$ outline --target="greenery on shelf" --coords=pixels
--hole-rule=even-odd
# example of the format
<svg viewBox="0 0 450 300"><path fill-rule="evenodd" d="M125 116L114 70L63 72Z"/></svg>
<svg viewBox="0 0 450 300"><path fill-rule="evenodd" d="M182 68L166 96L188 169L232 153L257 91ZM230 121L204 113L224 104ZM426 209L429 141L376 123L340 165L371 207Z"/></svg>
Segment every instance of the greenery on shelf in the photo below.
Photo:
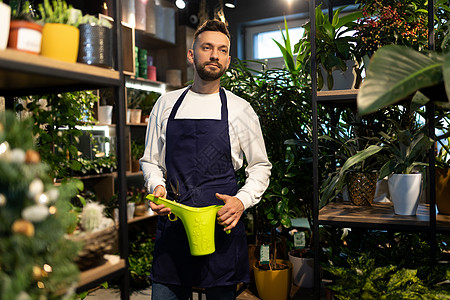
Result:
<svg viewBox="0 0 450 300"><path fill-rule="evenodd" d="M34 149L32 131L33 123L30 118L20 123L14 113L8 111L0 114L0 249L0 299L72 299L73 295L72 285L77 284L79 272L77 267L73 262L81 245L66 239L66 235L74 226L76 219L67 217L71 208L70 200L78 191L78 180L65 181L59 186L54 186L52 180L48 175L49 166L41 161L39 154ZM62 291L67 291L66 295L58 294Z"/></svg>
<svg viewBox="0 0 450 300"><path fill-rule="evenodd" d="M287 70L267 70L264 64L260 64L262 71L250 69L245 61L237 60L222 79L222 85L236 94L248 100L258 114L262 129L269 159L273 163L271 182L261 201L253 210L257 236L257 245L268 232L271 240L271 256L273 264L275 263L277 234L275 229L279 226L286 228L291 227L290 217L302 215L310 217L311 201L312 197L311 176L311 151L308 143L301 143L297 140L311 141L309 132L310 114L309 91L307 77L298 76L303 71L299 69L297 81L292 80L292 74Z"/></svg>
<svg viewBox="0 0 450 300"><path fill-rule="evenodd" d="M426 235L414 233L397 233L389 234L383 231L362 229L346 229L342 235L342 229L334 227L323 227L321 231L321 239L324 244L324 250L321 263L324 271L324 277L333 281L327 288L335 292L335 299L447 299L450 295L450 286L448 282L450 271L447 266L431 259L429 246ZM448 248L448 235L438 235L437 240L440 253ZM437 253L437 261L443 258Z"/></svg>
<svg viewBox="0 0 450 300"><path fill-rule="evenodd" d="M39 17L35 8L33 4L35 4L28 1L10 1L9 5L11 6L11 20L23 20L33 22L38 21Z"/></svg>
<svg viewBox="0 0 450 300"><path fill-rule="evenodd" d="M139 288L149 286L151 285L151 281L149 277L153 261L154 240L154 236L150 234L146 233L139 233L134 239L130 241L130 251L128 260L129 262L129 270L131 278L132 285Z"/></svg>
<svg viewBox="0 0 450 300"><path fill-rule="evenodd" d="M332 20L330 22L328 15L322 12L322 6L320 5L315 8L316 28L316 55L318 79L318 88L320 91L323 87L325 77L327 79L328 89L331 90L334 83L332 73L336 68L346 72L347 68L346 61L354 59L353 54L353 50L355 42L355 38L345 34L352 29L357 19L362 16L360 10L341 17L341 12L345 7L341 7L334 11ZM311 65L311 24L309 22L304 25L305 32L301 40L295 46L295 52L298 52L297 61L305 65ZM321 65L326 70L326 74L322 74Z"/></svg>
<svg viewBox="0 0 450 300"><path fill-rule="evenodd" d="M72 173L80 171L83 166L78 159L78 152L77 145L79 142L79 137L84 133L76 127L82 126L89 122L94 123L93 108L99 98L91 91L81 91L56 94L32 96L25 101L18 101L15 108L16 112L21 112L23 116L31 116L34 121L33 133L37 138L37 149L41 156L43 161L50 165L50 173L52 177L60 179L72 176Z"/></svg>
<svg viewBox="0 0 450 300"><path fill-rule="evenodd" d="M40 13L41 20L44 24L47 23L56 23L65 24L77 27L80 23L82 17L82 13L79 9L74 9L72 5L68 5L65 0L52 0L50 3L50 0L43 0L43 3L38 4L38 9Z"/></svg>
<svg viewBox="0 0 450 300"><path fill-rule="evenodd" d="M160 95L159 93L152 91L144 91L136 89L127 89L127 104L128 108L135 109L142 109L143 115L149 115L153 107Z"/></svg>
<svg viewBox="0 0 450 300"><path fill-rule="evenodd" d="M148 193L146 188L129 187L127 193L127 202L130 202L138 204L146 204L148 200L145 198Z"/></svg>
<svg viewBox="0 0 450 300"><path fill-rule="evenodd" d="M145 148L145 143L133 140L131 142L131 154L132 160L138 160L143 156Z"/></svg>

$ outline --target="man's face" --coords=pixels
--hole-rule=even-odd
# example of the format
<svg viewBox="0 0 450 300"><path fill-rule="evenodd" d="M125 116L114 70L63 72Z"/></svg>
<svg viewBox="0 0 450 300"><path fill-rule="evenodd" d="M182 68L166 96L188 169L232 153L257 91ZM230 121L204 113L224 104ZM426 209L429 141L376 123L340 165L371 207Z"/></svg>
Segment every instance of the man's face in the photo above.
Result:
<svg viewBox="0 0 450 300"><path fill-rule="evenodd" d="M229 49L230 43L226 35L220 32L212 31L205 31L199 35L193 49L189 50L188 57L190 61L194 66L200 78L206 81L213 81L219 79L225 72L228 68L230 63Z"/></svg>

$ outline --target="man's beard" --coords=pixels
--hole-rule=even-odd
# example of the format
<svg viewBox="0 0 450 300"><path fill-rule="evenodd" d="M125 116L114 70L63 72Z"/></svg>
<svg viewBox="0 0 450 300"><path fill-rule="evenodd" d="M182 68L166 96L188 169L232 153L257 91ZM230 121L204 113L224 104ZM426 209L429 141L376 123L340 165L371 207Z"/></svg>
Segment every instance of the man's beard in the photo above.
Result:
<svg viewBox="0 0 450 300"><path fill-rule="evenodd" d="M226 72L226 68L224 68L222 64L221 64L217 61L209 61L202 64L198 63L197 59L195 57L194 60L195 68L200 78L205 81L213 81L218 79ZM219 70L215 72L206 70L206 66L212 62L218 66Z"/></svg>

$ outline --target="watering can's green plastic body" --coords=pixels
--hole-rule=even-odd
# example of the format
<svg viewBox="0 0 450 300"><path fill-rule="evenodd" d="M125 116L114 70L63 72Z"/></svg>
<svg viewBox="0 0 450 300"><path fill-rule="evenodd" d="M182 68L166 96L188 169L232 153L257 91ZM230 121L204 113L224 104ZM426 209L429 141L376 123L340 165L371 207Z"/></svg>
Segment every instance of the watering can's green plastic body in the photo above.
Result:
<svg viewBox="0 0 450 300"><path fill-rule="evenodd" d="M190 248L191 255L196 256L208 255L215 251L215 245L214 238L216 214L224 205L215 205L204 207L192 207L185 205L160 197L156 197L152 194L148 194L146 198L159 205L162 204L171 209L171 212L176 216L174 219L169 217L169 220L175 221L177 217L181 219L187 235Z"/></svg>

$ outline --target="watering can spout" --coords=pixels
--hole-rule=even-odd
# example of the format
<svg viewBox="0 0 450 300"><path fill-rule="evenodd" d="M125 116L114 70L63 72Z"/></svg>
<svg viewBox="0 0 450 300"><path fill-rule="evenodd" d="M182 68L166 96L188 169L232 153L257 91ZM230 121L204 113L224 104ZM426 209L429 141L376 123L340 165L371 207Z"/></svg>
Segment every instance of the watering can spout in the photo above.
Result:
<svg viewBox="0 0 450 300"><path fill-rule="evenodd" d="M187 235L190 248L191 255L196 256L207 255L213 253L215 250L214 236L216 215L219 210L224 206L222 205L215 205L204 207L192 207L175 202L161 197L157 197L150 193L146 198L151 201L159 205L162 204L170 208L172 213L177 217L181 219ZM170 220L175 221L176 219L171 219Z"/></svg>

